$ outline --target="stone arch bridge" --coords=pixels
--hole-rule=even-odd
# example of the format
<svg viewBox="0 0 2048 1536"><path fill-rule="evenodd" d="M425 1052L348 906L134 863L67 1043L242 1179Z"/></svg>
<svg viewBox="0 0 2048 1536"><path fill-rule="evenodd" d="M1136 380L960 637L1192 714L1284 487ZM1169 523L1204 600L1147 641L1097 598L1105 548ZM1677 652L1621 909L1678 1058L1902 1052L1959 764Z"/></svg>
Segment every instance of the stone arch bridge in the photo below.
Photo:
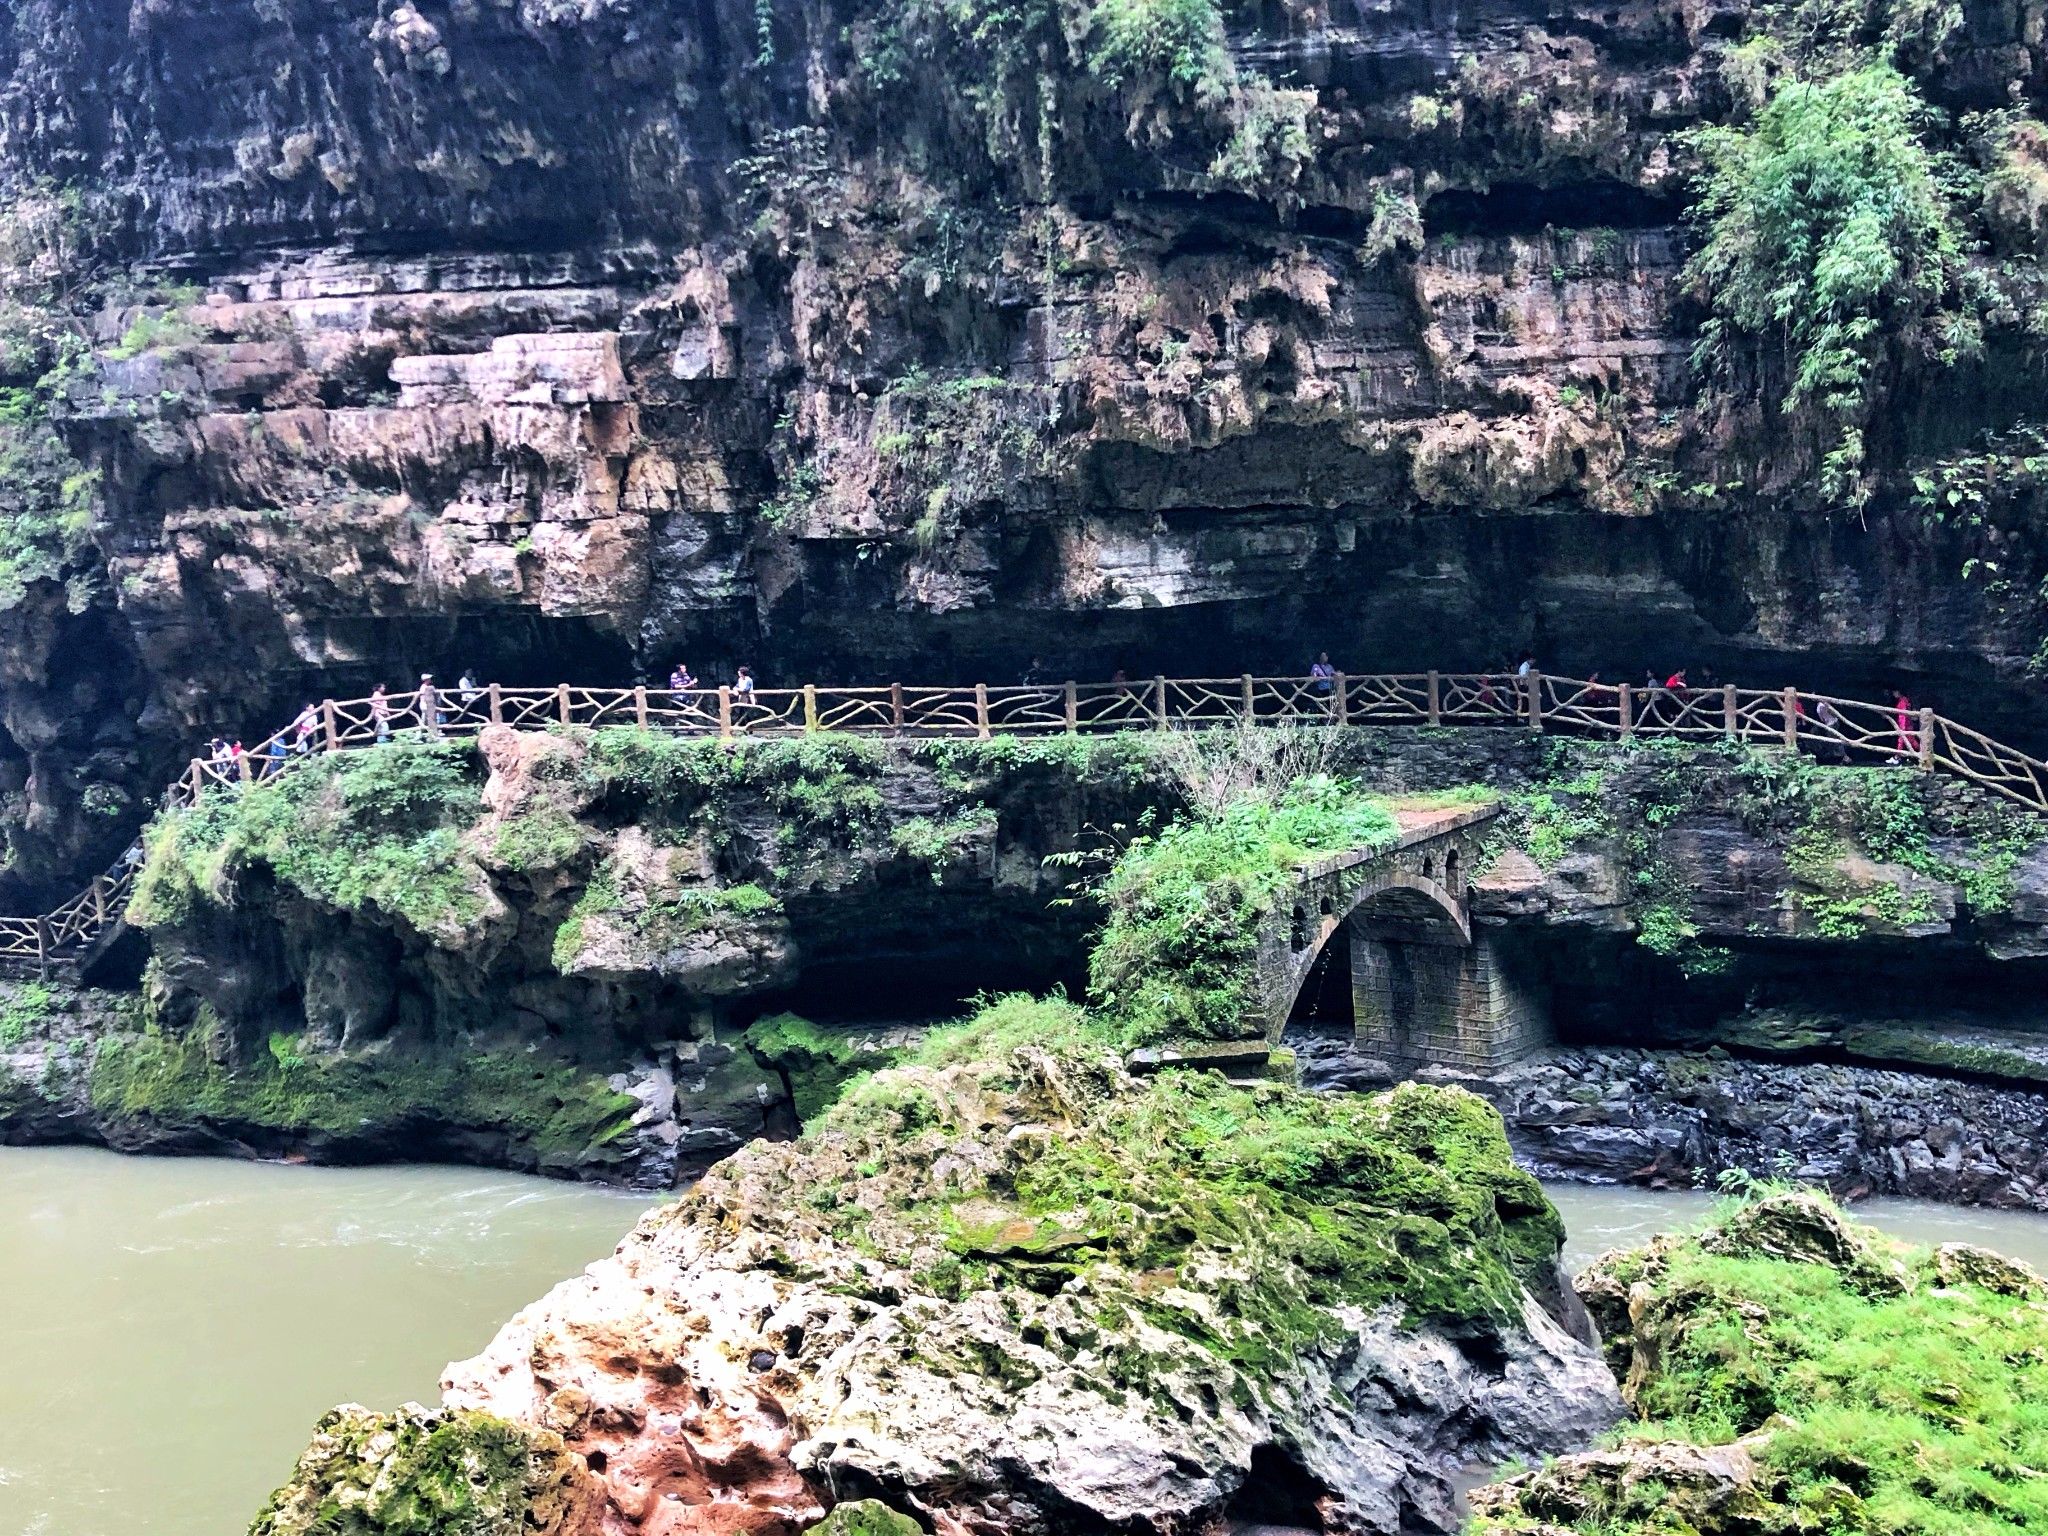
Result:
<svg viewBox="0 0 2048 1536"><path fill-rule="evenodd" d="M1256 951L1264 1043L1277 1044L1300 993L1331 943L1348 945L1354 1017L1360 1046L1401 1066L1439 1064L1485 1070L1526 1053L1548 1036L1548 1001L1506 936L1472 926L1469 883L1481 866L1484 840L1501 807L1492 802L1450 807L1394 802L1399 835L1392 845L1325 856L1300 868L1293 891L1261 923Z"/></svg>

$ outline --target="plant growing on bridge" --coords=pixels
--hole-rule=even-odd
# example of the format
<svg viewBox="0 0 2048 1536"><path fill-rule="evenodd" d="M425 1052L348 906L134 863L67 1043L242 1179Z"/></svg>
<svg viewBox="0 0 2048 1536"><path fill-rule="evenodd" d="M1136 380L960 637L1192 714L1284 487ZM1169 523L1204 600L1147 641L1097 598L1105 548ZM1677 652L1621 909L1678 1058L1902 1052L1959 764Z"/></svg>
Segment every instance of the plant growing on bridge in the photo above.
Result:
<svg viewBox="0 0 2048 1536"><path fill-rule="evenodd" d="M1109 914L1090 959L1090 990L1132 1043L1179 1037L1221 1039L1245 1036L1260 1007L1254 963L1257 925L1286 887L1294 868L1315 854L1386 845L1396 836L1396 823L1385 807L1338 780L1312 776L1265 795L1253 795L1136 838L1111 870L1099 892Z"/></svg>

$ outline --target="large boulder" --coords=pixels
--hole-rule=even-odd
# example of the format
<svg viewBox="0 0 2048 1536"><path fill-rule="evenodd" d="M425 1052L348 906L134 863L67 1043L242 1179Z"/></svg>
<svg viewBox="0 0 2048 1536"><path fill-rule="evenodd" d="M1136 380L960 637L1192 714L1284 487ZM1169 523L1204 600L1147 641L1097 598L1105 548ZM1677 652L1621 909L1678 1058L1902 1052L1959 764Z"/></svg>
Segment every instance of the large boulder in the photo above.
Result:
<svg viewBox="0 0 2048 1536"><path fill-rule="evenodd" d="M616 1252L517 1316L482 1355L449 1369L445 1402L558 1433L600 1478L614 1530L791 1535L848 1495L869 1494L939 1532L1086 1526L1166 1534L1242 1519L1389 1533L1457 1527L1453 1480L1473 1460L1547 1456L1584 1446L1621 1414L1613 1381L1597 1357L1532 1298L1554 1275L1562 1227L1536 1184L1514 1168L1496 1115L1464 1091L1411 1085L1371 1098L1325 1099L1272 1083L1246 1089L1189 1069L1134 1080L1066 1005L1008 1002L966 1036L946 1031L849 1090L800 1143L751 1146L720 1165L680 1202L650 1215Z"/></svg>

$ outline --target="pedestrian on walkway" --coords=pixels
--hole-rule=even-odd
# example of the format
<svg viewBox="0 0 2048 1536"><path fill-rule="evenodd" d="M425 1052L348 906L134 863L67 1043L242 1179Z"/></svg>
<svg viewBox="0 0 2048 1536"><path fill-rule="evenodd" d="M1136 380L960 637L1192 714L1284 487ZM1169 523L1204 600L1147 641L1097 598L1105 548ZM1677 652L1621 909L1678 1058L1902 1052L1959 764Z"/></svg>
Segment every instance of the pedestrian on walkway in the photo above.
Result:
<svg viewBox="0 0 2048 1536"><path fill-rule="evenodd" d="M374 687L369 701L371 719L375 733L375 740L379 745L390 742L390 706L385 685L380 682Z"/></svg>
<svg viewBox="0 0 2048 1536"><path fill-rule="evenodd" d="M310 754L312 747L312 738L318 722L318 711L313 703L307 702L293 721L293 752L302 756Z"/></svg>
<svg viewBox="0 0 2048 1536"><path fill-rule="evenodd" d="M1847 748L1842 737L1842 719L1829 700L1822 698L1815 702L1814 719L1820 734L1820 745L1815 754L1822 763L1832 765L1845 765L1849 760Z"/></svg>
<svg viewBox="0 0 2048 1536"><path fill-rule="evenodd" d="M431 673L421 673L416 698L416 708L419 720L430 736L438 737L447 719L442 707L442 700Z"/></svg>
<svg viewBox="0 0 2048 1536"><path fill-rule="evenodd" d="M474 677L472 669L465 668L458 678L457 691L462 718L467 719L474 718L475 704L481 690Z"/></svg>
<svg viewBox="0 0 2048 1536"><path fill-rule="evenodd" d="M1920 738L1911 701L1903 690L1893 689L1895 736L1895 762L1902 758L1917 758L1920 752Z"/></svg>

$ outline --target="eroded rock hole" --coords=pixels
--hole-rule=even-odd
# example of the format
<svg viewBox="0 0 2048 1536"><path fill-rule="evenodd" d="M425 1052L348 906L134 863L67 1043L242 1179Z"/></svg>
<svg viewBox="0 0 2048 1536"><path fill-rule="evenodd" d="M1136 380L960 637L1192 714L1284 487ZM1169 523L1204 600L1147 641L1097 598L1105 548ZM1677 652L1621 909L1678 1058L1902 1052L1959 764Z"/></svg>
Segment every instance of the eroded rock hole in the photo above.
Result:
<svg viewBox="0 0 2048 1536"><path fill-rule="evenodd" d="M1267 1443L1254 1450L1246 1477L1226 1508L1225 1519L1229 1524L1278 1525L1319 1531L1325 1527L1319 1502L1328 1492L1288 1451Z"/></svg>

